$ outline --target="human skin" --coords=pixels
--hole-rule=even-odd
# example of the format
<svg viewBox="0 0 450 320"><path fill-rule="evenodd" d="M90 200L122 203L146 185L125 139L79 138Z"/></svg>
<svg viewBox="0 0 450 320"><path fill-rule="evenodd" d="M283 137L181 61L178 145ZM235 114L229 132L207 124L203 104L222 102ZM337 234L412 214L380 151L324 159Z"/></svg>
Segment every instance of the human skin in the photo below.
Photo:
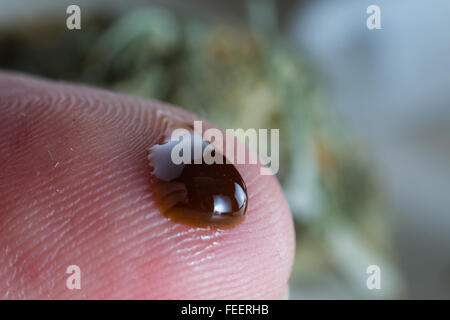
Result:
<svg viewBox="0 0 450 320"><path fill-rule="evenodd" d="M260 165L236 165L249 190L247 218L236 227L225 230L197 228L173 222L162 215L154 202L147 156L147 148L154 143L163 126L158 115L162 112L176 115L189 122L199 118L180 109L156 102L91 88L50 81L12 73L0 73L0 297L4 299L275 299L281 297L288 281L294 254L294 233L291 215L282 191L275 177L260 175ZM69 290L66 286L68 265L78 265L81 270L81 290Z"/></svg>

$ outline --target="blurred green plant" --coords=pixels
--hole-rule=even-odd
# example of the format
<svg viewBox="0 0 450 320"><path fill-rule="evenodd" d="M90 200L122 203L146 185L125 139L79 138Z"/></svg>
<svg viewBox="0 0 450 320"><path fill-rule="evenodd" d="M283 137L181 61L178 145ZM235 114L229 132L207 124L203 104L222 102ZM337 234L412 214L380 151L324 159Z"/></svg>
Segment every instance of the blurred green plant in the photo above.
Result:
<svg viewBox="0 0 450 320"><path fill-rule="evenodd" d="M297 235L297 253L292 278L293 284L306 289L322 285L324 274L328 283L335 283L357 297L396 297L400 294L399 277L390 257L389 234L385 211L370 175L370 163L361 144L338 120L326 103L326 98L316 83L314 71L300 53L293 50L278 36L273 24L264 23L271 8L250 2L251 27L222 25L196 18L182 17L162 7L149 7L127 12L122 17L94 16L84 22L83 33L66 33L47 20L38 26L42 37L35 39L22 29L0 32L0 67L21 70L50 77L92 84L140 96L166 101L190 110L225 128L280 128L280 171L278 176L288 200L295 219ZM384 279L384 290L377 295L371 295L365 287L365 267L375 263L382 267ZM259 12L264 12L263 19L258 19Z"/></svg>

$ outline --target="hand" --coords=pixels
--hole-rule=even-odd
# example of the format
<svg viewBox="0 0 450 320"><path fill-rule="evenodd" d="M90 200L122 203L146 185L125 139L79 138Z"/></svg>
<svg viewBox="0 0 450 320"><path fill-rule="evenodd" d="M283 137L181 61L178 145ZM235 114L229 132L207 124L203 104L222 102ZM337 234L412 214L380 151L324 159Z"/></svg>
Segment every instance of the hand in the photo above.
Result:
<svg viewBox="0 0 450 320"><path fill-rule="evenodd" d="M294 234L291 215L281 189L275 177L259 175L259 164L237 166L248 187L249 205L246 221L234 228L226 230L199 229L173 222L162 215L155 206L149 184L149 168L147 162L147 148L155 143L155 136L161 128L155 116L157 110L166 110L188 120L197 119L193 115L171 106L96 89L47 81L16 74L0 73L0 297L10 299L85 299L265 299L280 298L288 281L294 253ZM66 267L77 264L81 270L81 290L69 290L66 286Z"/></svg>

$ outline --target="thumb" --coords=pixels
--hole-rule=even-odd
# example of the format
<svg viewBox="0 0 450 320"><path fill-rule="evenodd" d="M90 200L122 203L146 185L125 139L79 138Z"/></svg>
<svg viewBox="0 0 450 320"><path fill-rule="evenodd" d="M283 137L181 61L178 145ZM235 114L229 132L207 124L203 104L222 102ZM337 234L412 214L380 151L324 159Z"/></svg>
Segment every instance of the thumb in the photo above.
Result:
<svg viewBox="0 0 450 320"><path fill-rule="evenodd" d="M154 144L164 126L158 117L162 110L192 122L196 117L179 109L162 104L90 88L46 81L19 75L1 73L0 81L0 297L12 299L81 299L138 299L268 299L281 297L288 280L293 259L294 239L292 220L284 197L275 177L260 175L260 165L237 165L248 190L248 207L246 219L234 228L224 230L193 227L175 222L162 215L155 204L153 191L149 184L148 147ZM66 268L76 264L81 270L81 290L68 290Z"/></svg>

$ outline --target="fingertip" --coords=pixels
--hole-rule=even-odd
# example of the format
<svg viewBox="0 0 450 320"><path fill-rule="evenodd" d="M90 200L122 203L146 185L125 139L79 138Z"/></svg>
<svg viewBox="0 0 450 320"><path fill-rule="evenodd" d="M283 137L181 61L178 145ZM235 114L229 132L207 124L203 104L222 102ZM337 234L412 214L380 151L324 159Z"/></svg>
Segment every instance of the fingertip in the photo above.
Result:
<svg viewBox="0 0 450 320"><path fill-rule="evenodd" d="M293 260L294 246L294 231L289 209L276 177L260 175L260 165L237 165L247 186L248 194L247 218L240 224L228 230L198 228L176 223L161 214L154 200L149 182L149 169L147 161L147 149L156 139L163 128L157 117L160 111L172 113L187 120L196 119L193 115L167 105L84 87L60 84L9 74L0 75L0 91L5 97L0 104L4 116L0 121L4 138L0 145L4 165L0 168L1 244L4 249L0 256L3 267L0 271L0 291L4 297L91 298L200 299L274 299L280 297L287 284ZM66 267L74 264L80 266L83 275L82 290L69 290L66 286Z"/></svg>

